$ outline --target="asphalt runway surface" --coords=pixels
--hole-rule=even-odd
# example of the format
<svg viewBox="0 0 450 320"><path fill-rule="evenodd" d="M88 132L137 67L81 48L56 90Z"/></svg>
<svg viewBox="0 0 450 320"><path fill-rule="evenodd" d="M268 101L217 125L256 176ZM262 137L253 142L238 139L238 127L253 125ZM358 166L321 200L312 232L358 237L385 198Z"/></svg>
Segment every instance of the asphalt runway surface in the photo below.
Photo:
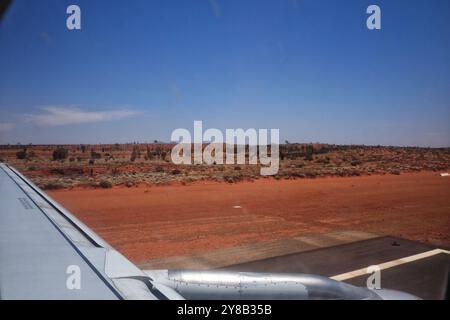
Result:
<svg viewBox="0 0 450 320"><path fill-rule="evenodd" d="M392 261L396 261L394 266L381 270L381 288L401 290L415 295L423 299L445 299L450 263L450 253L440 253L408 262L401 262L400 259L428 252L437 248L426 244L393 237L379 237L346 244L339 245L264 259L220 268L226 270L256 272L306 273L317 274L330 277L347 273L356 270ZM344 280L346 282L360 286L365 286L369 274L364 274Z"/></svg>

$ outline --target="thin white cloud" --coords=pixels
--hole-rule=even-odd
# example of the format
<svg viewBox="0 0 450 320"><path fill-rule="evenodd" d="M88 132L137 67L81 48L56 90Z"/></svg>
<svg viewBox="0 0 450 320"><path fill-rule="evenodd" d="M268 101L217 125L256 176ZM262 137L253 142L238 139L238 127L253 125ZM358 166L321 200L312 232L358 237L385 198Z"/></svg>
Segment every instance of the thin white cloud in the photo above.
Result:
<svg viewBox="0 0 450 320"><path fill-rule="evenodd" d="M24 115L25 122L34 124L40 126L57 126L102 122L122 119L138 114L134 111L125 109L117 110L95 111L84 111L78 108L58 107L45 107L41 108L42 112L38 114L28 114Z"/></svg>
<svg viewBox="0 0 450 320"><path fill-rule="evenodd" d="M13 123L0 123L0 132L4 132L14 129L15 126L17 126Z"/></svg>

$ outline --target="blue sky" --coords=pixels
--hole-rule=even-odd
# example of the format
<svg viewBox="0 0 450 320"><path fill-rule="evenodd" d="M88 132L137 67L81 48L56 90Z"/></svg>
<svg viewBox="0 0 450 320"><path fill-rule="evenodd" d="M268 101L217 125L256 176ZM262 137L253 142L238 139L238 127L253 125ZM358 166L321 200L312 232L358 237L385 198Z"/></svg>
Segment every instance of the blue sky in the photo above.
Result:
<svg viewBox="0 0 450 320"><path fill-rule="evenodd" d="M203 120L204 128L279 128L282 141L350 144L450 146L450 0L391 0L387 1L339 0L238 0L66 1L59 0L27 1L16 0L6 14L0 28L0 143L109 143L133 141L169 141L171 132L178 127L192 130L194 120ZM382 12L382 30L371 31L366 28L366 8L371 4L379 5ZM69 31L66 27L66 7L75 3L81 7L81 30Z"/></svg>

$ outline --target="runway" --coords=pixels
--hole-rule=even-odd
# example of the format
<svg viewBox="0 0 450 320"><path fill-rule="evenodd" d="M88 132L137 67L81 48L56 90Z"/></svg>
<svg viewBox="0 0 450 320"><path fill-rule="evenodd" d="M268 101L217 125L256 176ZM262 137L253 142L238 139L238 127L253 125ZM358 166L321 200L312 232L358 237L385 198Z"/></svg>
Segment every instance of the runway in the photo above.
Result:
<svg viewBox="0 0 450 320"><path fill-rule="evenodd" d="M381 270L381 287L385 289L392 289L404 291L425 299L445 299L450 262L450 254L445 250L436 250L436 247L408 240L392 237L380 237L345 244L263 259L255 261L227 266L220 269L239 271L298 273L311 273L330 277L343 276L345 282L361 286L366 286L366 282L370 274L355 273L358 275L353 277L349 272L366 268L373 265L387 266Z"/></svg>

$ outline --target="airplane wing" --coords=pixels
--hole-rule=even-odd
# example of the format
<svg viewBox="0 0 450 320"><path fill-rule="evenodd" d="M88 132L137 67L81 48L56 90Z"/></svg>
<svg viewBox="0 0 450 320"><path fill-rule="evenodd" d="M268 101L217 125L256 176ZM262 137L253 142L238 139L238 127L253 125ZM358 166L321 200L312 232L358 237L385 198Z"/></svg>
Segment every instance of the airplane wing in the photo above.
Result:
<svg viewBox="0 0 450 320"><path fill-rule="evenodd" d="M405 293L379 290L375 291L350 285L319 276L299 274L244 273L225 271L165 270L141 270L128 260L69 212L57 203L15 169L5 164L0 164L0 299L183 299L381 299L385 297L405 299L417 298Z"/></svg>
<svg viewBox="0 0 450 320"><path fill-rule="evenodd" d="M2 299L158 299L170 297L175 298L180 297L169 289L164 296L149 283L149 277L66 210L59 205L18 172L5 164L0 164L0 295Z"/></svg>

